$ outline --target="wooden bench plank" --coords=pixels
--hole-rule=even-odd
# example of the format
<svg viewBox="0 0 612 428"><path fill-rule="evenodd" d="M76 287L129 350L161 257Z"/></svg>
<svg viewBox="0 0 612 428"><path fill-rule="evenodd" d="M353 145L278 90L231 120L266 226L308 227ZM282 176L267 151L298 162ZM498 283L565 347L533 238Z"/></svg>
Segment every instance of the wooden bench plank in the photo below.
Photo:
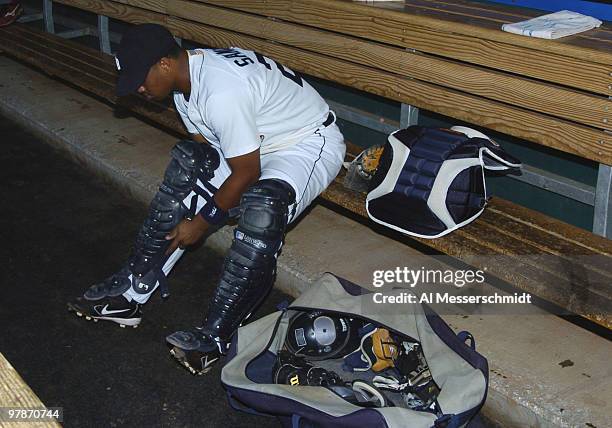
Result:
<svg viewBox="0 0 612 428"><path fill-rule="evenodd" d="M4 356L0 352L0 406L5 407L30 408L36 408L41 409L45 407L37 395L31 389ZM7 428L24 426L40 428L58 428L62 426L58 423L53 421L42 421L18 423L14 422L8 422L4 423L0 420L0 425Z"/></svg>
<svg viewBox="0 0 612 428"><path fill-rule="evenodd" d="M538 229L558 238L570 242L580 248L584 248L584 253L587 254L591 251L595 253L612 257L612 240L599 236L595 235L590 232L585 230L554 219L541 213L529 210L527 212L523 207L495 197L495 203L489 209L509 218L527 225L532 228Z"/></svg>
<svg viewBox="0 0 612 428"><path fill-rule="evenodd" d="M507 233L494 239L494 234L499 230L493 229L486 216L477 223L471 223L472 228L466 228L465 240L477 245L481 253L463 257L463 260L509 282L513 285L570 311L581 314L604 325L608 328L612 328L612 301L610 297L610 283L606 280L606 276L598 275L597 272L582 264L580 259L554 258L549 255L537 253L538 248L531 246L520 239L514 239ZM498 254L488 258L479 254ZM608 271L611 259L608 257ZM494 214L485 211L486 215Z"/></svg>
<svg viewBox="0 0 612 428"><path fill-rule="evenodd" d="M543 282L541 286L547 289L553 288L547 292L555 295L555 290L569 290L580 289L582 294L588 293L588 300L605 298L606 302L604 306L612 310L612 302L610 294L610 287L612 275L609 264L612 260L610 257L597 257L593 255L581 257L577 255L554 255L550 246L556 246L564 240L551 240L534 243L531 236L518 236L514 230L506 228L496 220L496 213L488 212L478 223L473 223L471 228L466 229L467 238L477 243L484 248L488 248L498 255L494 259L506 258L538 272L540 278L536 278L533 273L526 275L530 281L536 281ZM571 297L571 293L561 293L563 299ZM542 294L537 294L541 297L548 298ZM565 302L562 306L569 308ZM606 260L608 265L602 264ZM517 269L516 265L513 270Z"/></svg>
<svg viewBox="0 0 612 428"><path fill-rule="evenodd" d="M14 25L0 29L0 48L14 56L39 68L51 75L65 80L91 93L115 103L117 99L115 95L115 77L111 77L108 73L102 75L100 70L85 61L76 60L80 55L70 48L67 55L57 55L43 39L37 44L31 40L26 43L19 36L19 31L14 28L19 25ZM164 126L170 130L177 131L181 133L185 132L181 122L175 110L161 103L147 101L140 97L132 96L121 99L121 105L148 119L152 120ZM87 50L81 46L74 44L74 49ZM47 37L54 37L58 36L47 35Z"/></svg>
<svg viewBox="0 0 612 428"><path fill-rule="evenodd" d="M287 0L197 0L203 3L222 6L255 14L272 17L406 48L463 61L577 88L608 96L612 94L610 73L612 61L612 53L574 47L573 49L561 43L554 44L558 48L545 50L532 48L548 48L551 42L490 30L482 31L476 26L464 25L397 11L384 10L377 6L337 0L306 0L298 2ZM492 34L496 35L492 38L486 38Z"/></svg>
<svg viewBox="0 0 612 428"><path fill-rule="evenodd" d="M503 242L503 248L499 247L496 251L506 255L511 255L524 262L533 263L539 263L539 268L548 272L552 275L560 275L559 282L567 281L567 274L558 271L559 267L568 268L577 266L589 274L581 277L572 278L572 284L582 286L607 297L611 290L609 286L612 282L611 255L599 253L574 244L570 238L556 236L531 225L515 221L495 210L490 210L479 222L480 229L476 236L489 243L490 235L498 235L493 242ZM547 268L550 264L551 268Z"/></svg>
<svg viewBox="0 0 612 428"><path fill-rule="evenodd" d="M100 0L53 0L59 3L113 18L133 23L133 24L154 23L162 25L166 25L166 16L162 14L112 1Z"/></svg>
<svg viewBox="0 0 612 428"><path fill-rule="evenodd" d="M426 14L438 19L472 25L495 31L499 31L504 23L518 22L539 16L550 12L526 9L491 3L485 3L460 0L405 0L404 5L410 8L410 14ZM540 40L541 48L558 47L558 44L569 45L578 49L586 49L592 51L610 52L612 48L612 26L605 23L601 27L571 36L552 41L553 44ZM388 8L397 10L397 4L386 3L375 5L384 9ZM527 37L520 37L529 40L535 40Z"/></svg>
<svg viewBox="0 0 612 428"><path fill-rule="evenodd" d="M167 0L167 13L173 16L281 43L372 67L495 100L599 128L612 130L612 101L606 97L590 95L572 90L476 66L405 51L401 49L346 36L231 10L183 0Z"/></svg>
<svg viewBox="0 0 612 428"><path fill-rule="evenodd" d="M502 254L488 257L473 253L470 255L464 255L461 260L508 282L514 286L571 312L579 314L607 328L612 328L611 303L609 295L609 284L596 282L591 279L587 281L577 281L576 278L592 278L589 270L584 268L578 263L554 262L549 258L539 255L531 257L518 257L514 254ZM489 251L497 251L496 245L502 245L506 248L511 248L516 245L515 250L524 248L521 244L511 241L478 241L478 235L468 234L462 245L470 247L466 243L471 242L478 251L482 251L487 254L480 245L489 246ZM554 268L560 274L556 275L550 271Z"/></svg>
<svg viewBox="0 0 612 428"><path fill-rule="evenodd" d="M467 23L493 29L499 29L502 23L522 21L543 14L532 10L526 9L509 8L507 6L494 3L476 3L469 1L452 0L448 1L442 0L437 1L433 0L404 0L404 4L410 8L412 14L424 14L433 17L439 17L442 13L445 19L450 20L461 19L463 23ZM398 7L387 7L392 10L398 10Z"/></svg>
<svg viewBox="0 0 612 428"><path fill-rule="evenodd" d="M62 49L60 45L61 40L53 41L45 37L36 37L27 32L20 31L19 26L15 26L15 28L11 35L11 42L17 44L31 53L35 53L38 45L45 44L47 49L40 56L48 61L55 63L64 64L68 67L76 71L81 72L95 80L104 86L113 90L116 77L116 73L109 62L95 66L90 61L91 57L85 57L82 55L77 55L69 49Z"/></svg>
<svg viewBox="0 0 612 428"><path fill-rule="evenodd" d="M606 164L612 164L612 136L592 128L579 125L515 107L422 82L402 77L345 61L239 34L169 16L167 24L170 29L181 37L189 37L193 40L212 46L238 46L258 51L285 64L295 70L318 77L336 82L391 99L407 103L488 128Z"/></svg>
<svg viewBox="0 0 612 428"><path fill-rule="evenodd" d="M447 13L430 16L423 14L415 14L412 4L390 3L380 3L368 4L360 3L359 7L364 8L359 13L368 14L373 17L400 21L406 24L419 25L445 32L451 32L473 36L486 40L495 41L536 50L545 53L556 53L560 55L581 59L608 65L612 63L612 54L609 44L605 41L591 50L575 44L581 36L571 39L549 40L521 36L501 31L501 25L490 28L477 25L465 24L460 18L455 21L449 20L452 16ZM350 0L332 0L337 9L343 11L356 10L352 5L356 4ZM327 0L307 0L303 3L325 4ZM604 24L603 29L610 30L609 24ZM481 3L478 7L483 7Z"/></svg>
<svg viewBox="0 0 612 428"><path fill-rule="evenodd" d="M558 121L547 116L511 107L505 104L463 94L411 80L390 75L381 75L373 70L357 66L350 67L330 58L325 58L317 54L312 54L305 61L306 53L300 50L288 50L274 44L246 36L241 36L207 26L200 28L193 23L172 17L161 16L157 13L156 19L164 22L172 30L182 37L192 38L196 41L217 46L238 45L260 51L285 63L296 70L351 86L389 98L408 103L440 113L538 143L603 163L612 163L612 136L588 127L582 127L569 122ZM138 16L135 22L139 22L141 14L146 11L121 4L109 7L113 2L98 0L60 0L61 2L94 11L98 10L105 11L113 17L131 22L133 16Z"/></svg>
<svg viewBox="0 0 612 428"><path fill-rule="evenodd" d="M522 21L546 14L551 12L514 8L510 8L504 5L458 0L405 0L403 9L398 8L398 3L377 4L377 7L393 10L409 10L410 14L426 15L437 19L465 24L473 25L494 31L500 31L502 24ZM545 42L541 39L537 39L521 37L526 43L535 40L539 48L546 50L558 48L558 44L579 48L577 54L579 58L585 54L579 50L585 48L596 51L609 52L612 48L612 28L605 22L602 27L572 36L559 39L553 41L554 45ZM564 50L559 53L563 54Z"/></svg>
<svg viewBox="0 0 612 428"><path fill-rule="evenodd" d="M514 22L531 18L543 14L532 10L511 8L503 5L477 3L468 1L456 0L443 1L425 0L405 0L405 6L410 8L410 13L417 15L424 13L422 9L438 12L436 18L444 20L454 21L464 24L476 25L498 31L503 23ZM608 51L612 42L612 29L608 24L596 29L554 42L562 43L599 51ZM114 0L120 3L131 5L162 13L166 13L164 0ZM394 3L379 3L374 6L381 8L397 9L398 5Z"/></svg>
<svg viewBox="0 0 612 428"><path fill-rule="evenodd" d="M23 36L31 40L36 40L43 44L47 44L50 46L57 47L62 51L70 54L74 54L76 58L87 64L95 65L102 69L107 70L116 76L116 66L113 57L99 51L95 51L90 49L82 50L80 45L64 43L67 39L58 38L51 34L35 29L23 24L11 25L10 32L11 36L14 34Z"/></svg>
<svg viewBox="0 0 612 428"><path fill-rule="evenodd" d="M389 3L376 5L383 9L395 10L409 8L411 14L416 14L428 16L450 21L457 20L462 23L467 23L465 19L474 19L478 26L494 30L500 30L502 24L529 19L551 13L544 10L529 9L525 7L513 7L505 4L465 0L404 0L402 4L393 4ZM569 39L564 38L555 41L575 45L578 38L589 39L594 32L607 33L609 37L604 36L604 40L612 41L612 28L605 22L599 28L580 33ZM603 50L607 49L607 43L596 47Z"/></svg>
<svg viewBox="0 0 612 428"><path fill-rule="evenodd" d="M133 6L163 14L167 14L167 0L112 0L126 5Z"/></svg>
<svg viewBox="0 0 612 428"><path fill-rule="evenodd" d="M490 226L498 229L509 236L520 239L530 248L537 248L537 253L541 253L556 257L566 257L571 258L587 256L601 256L612 257L612 245L609 240L601 243L601 248L596 248L595 245L584 245L565 235L560 235L554 230L547 230L542 228L532 220L528 222L520 221L497 208L492 210L484 218L485 222L490 223ZM612 284L612 271L606 269L601 271L609 275L609 283ZM589 266L603 267L597 263L596 257L593 257L593 263ZM529 251L523 254L533 254ZM585 263L589 263L585 257ZM495 207L499 207L499 202Z"/></svg>
<svg viewBox="0 0 612 428"><path fill-rule="evenodd" d="M53 51L41 50L32 44L28 45L17 35L14 32L9 39L4 37L6 30L0 28L0 44L5 51L15 56L44 70L49 74L55 76L74 82L75 85L82 87L99 96L106 98L112 96L115 87L109 82L94 75L90 74L90 70L76 61L64 61L66 57L60 57L52 54Z"/></svg>

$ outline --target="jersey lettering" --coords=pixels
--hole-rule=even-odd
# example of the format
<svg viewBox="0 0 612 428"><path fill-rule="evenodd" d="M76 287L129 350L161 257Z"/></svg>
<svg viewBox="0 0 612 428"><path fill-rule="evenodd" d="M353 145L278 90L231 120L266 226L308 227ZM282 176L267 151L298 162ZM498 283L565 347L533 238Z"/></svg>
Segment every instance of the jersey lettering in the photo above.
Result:
<svg viewBox="0 0 612 428"><path fill-rule="evenodd" d="M212 50L217 54L229 59L238 58L233 62L238 66L243 67L255 63L252 59L236 50L227 48L218 48ZM295 74L284 68L284 66L276 61L273 60L278 69L284 77L288 78L301 87L303 87L303 79L297 74ZM265 66L268 70L272 69L271 65L266 57L256 52L254 53L259 63Z"/></svg>
<svg viewBox="0 0 612 428"><path fill-rule="evenodd" d="M240 61L238 60L234 61L235 64L241 67L245 66L249 64L253 64L254 62L251 58L245 57L240 59Z"/></svg>
<svg viewBox="0 0 612 428"><path fill-rule="evenodd" d="M213 53L214 51L215 53L223 56L227 54L229 54L236 53L237 51L233 49L223 48L216 48L218 49L213 49Z"/></svg>
<svg viewBox="0 0 612 428"><path fill-rule="evenodd" d="M254 52L257 59L259 63L264 65L268 70L271 70L271 67L269 63L267 62L265 57L259 53L258 52Z"/></svg>
<svg viewBox="0 0 612 428"><path fill-rule="evenodd" d="M282 64L281 64L276 61L274 61L277 67L283 76L291 80L301 87L303 87L303 81L301 77L297 74L293 74L288 70L284 68ZM260 54L255 52L256 57L259 63L265 66L269 70L271 70L271 66L267 60L267 58Z"/></svg>
<svg viewBox="0 0 612 428"><path fill-rule="evenodd" d="M229 49L221 48L219 49L212 49L215 53L229 59L235 58L239 58L234 61L235 64L241 67L251 64L255 64L253 60L247 56L234 49Z"/></svg>

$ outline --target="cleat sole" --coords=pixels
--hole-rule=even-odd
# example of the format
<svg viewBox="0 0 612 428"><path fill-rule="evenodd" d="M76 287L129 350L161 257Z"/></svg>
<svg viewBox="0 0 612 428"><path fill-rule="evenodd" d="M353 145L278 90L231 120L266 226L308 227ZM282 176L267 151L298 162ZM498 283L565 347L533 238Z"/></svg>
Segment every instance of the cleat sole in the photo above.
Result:
<svg viewBox="0 0 612 428"><path fill-rule="evenodd" d="M112 321L119 325L122 329L128 327L137 328L141 321L141 318L128 318L124 319L122 318L102 317L96 316L89 314L85 314L69 304L68 307L69 312L74 312L79 318L84 318L88 321L92 321L96 324L99 320L108 321Z"/></svg>
<svg viewBox="0 0 612 428"><path fill-rule="evenodd" d="M206 374L213 368L210 366L203 369L197 369L192 366L187 360L184 351L176 347L174 347L169 351L171 355L180 365L185 367L192 375L196 376L200 376Z"/></svg>

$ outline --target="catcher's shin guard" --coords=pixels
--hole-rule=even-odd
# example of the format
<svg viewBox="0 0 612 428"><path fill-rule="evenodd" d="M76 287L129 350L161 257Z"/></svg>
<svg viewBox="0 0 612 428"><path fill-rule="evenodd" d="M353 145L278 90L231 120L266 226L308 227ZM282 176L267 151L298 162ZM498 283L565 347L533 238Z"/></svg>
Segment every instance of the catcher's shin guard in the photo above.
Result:
<svg viewBox="0 0 612 428"><path fill-rule="evenodd" d="M94 300L110 295L117 296L122 294L129 299L143 304L158 286L162 289L162 296L168 296L166 277L173 261L179 258L175 253L166 257L165 253L170 242L164 238L183 218L193 218L202 206L212 198L217 189L209 181L214 177L215 171L220 165L219 153L209 145L183 139L171 150L171 160L164 174L164 179L150 205L148 215L138 233L132 253L127 264L121 271L102 283L92 286L85 294L85 299ZM174 259L167 263L170 257Z"/></svg>
<svg viewBox="0 0 612 428"><path fill-rule="evenodd" d="M295 202L295 193L292 187L284 181L273 179L260 180L243 195L240 203L241 217L234 233L234 240L224 263L224 269L209 308L203 328L222 340L227 340L244 320L251 314L267 295L271 288L276 274L276 259L281 248L288 221L289 206Z"/></svg>

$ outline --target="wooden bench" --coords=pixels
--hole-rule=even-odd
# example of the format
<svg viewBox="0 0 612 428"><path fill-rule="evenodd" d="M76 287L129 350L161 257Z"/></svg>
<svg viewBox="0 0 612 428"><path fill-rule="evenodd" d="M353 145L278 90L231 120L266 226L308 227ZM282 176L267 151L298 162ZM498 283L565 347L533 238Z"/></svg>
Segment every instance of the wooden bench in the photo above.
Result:
<svg viewBox="0 0 612 428"><path fill-rule="evenodd" d="M46 409L46 408L37 395L33 392L1 352L0 354L0 407L19 409ZM22 426L25 424L30 427L43 428L59 428L62 426L52 418L45 418L35 422L31 420L26 422L18 423L4 419L0 421L0 427ZM58 409L48 409L52 413Z"/></svg>
<svg viewBox="0 0 612 428"><path fill-rule="evenodd" d="M502 23L523 20L526 16L502 7L459 1L408 0L402 4L369 5L341 0L192 1L178 0L57 0L63 4L132 23L157 22L169 28L176 36L214 47L237 46L255 50L303 73L455 118L609 166L612 162L612 137L610 133L612 78L612 31L605 28L554 42L512 35L498 30ZM505 200L495 198L479 220L445 237L434 240L420 240L423 244L474 266L487 269L489 273L554 304L610 329L611 325L612 241ZM109 101L114 102L115 63L110 56L19 24L0 30L0 49ZM152 104L133 96L126 101L134 111L174 131L185 132L172 107L166 104ZM338 178L323 195L324 199L360 217L365 217L364 195L344 188ZM482 256L498 256L495 264L485 263Z"/></svg>

